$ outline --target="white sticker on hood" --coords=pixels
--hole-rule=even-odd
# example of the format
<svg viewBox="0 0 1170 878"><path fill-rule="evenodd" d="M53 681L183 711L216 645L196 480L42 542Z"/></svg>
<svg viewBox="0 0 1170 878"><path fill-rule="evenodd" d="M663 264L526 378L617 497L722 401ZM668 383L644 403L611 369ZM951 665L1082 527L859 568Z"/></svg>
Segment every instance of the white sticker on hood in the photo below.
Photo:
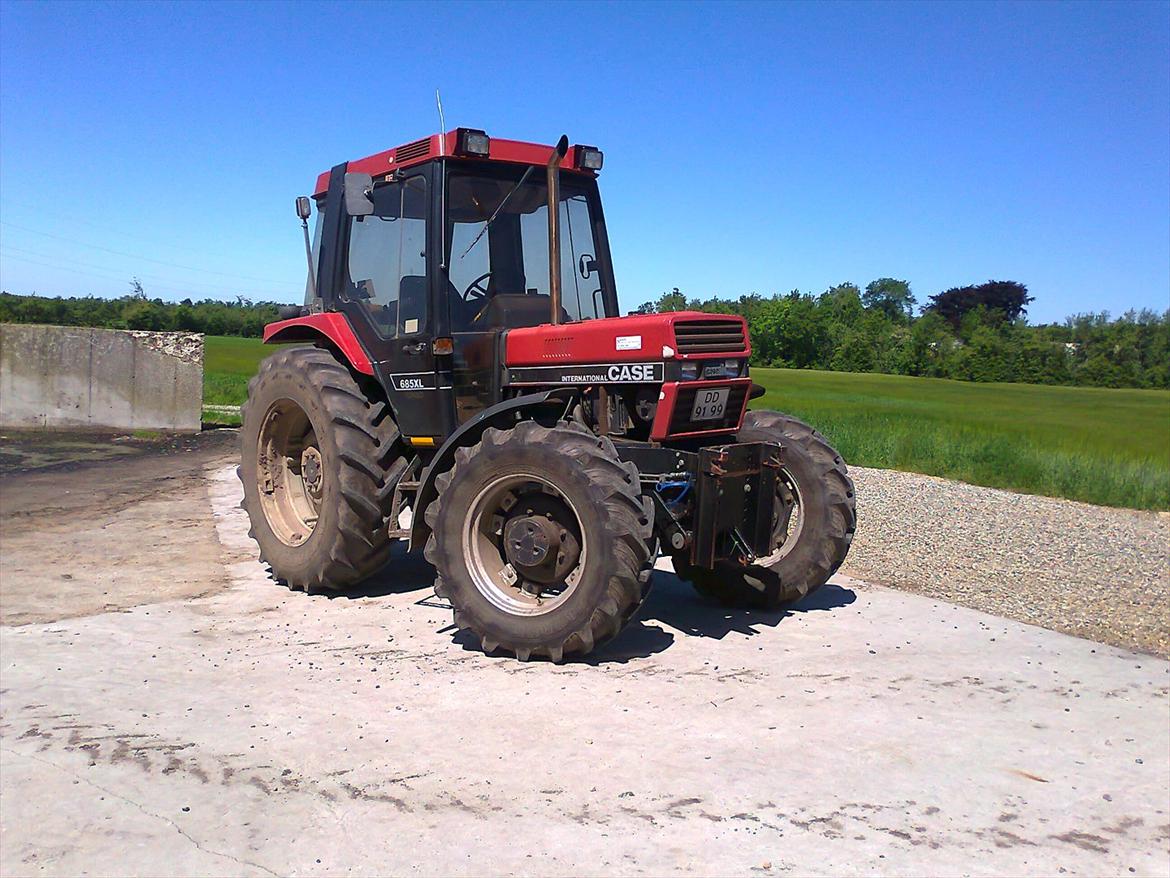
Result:
<svg viewBox="0 0 1170 878"><path fill-rule="evenodd" d="M616 350L620 351L625 350L641 350L642 346L642 337L639 335L631 336L618 336L616 339Z"/></svg>

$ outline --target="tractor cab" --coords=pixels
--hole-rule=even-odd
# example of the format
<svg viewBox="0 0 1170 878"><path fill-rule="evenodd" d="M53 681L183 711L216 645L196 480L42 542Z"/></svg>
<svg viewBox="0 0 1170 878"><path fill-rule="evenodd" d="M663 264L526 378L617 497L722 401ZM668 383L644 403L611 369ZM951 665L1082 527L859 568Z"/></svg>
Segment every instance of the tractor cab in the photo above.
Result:
<svg viewBox="0 0 1170 878"><path fill-rule="evenodd" d="M424 443L440 441L458 426L501 399L499 341L504 330L617 316L618 309L605 226L596 178L603 162L600 150L561 143L559 148L492 139L481 131L461 128L337 167L320 177L314 195L316 222L305 311L344 314L380 380L395 392L395 410L404 433ZM550 205L556 202L556 217L550 222Z"/></svg>

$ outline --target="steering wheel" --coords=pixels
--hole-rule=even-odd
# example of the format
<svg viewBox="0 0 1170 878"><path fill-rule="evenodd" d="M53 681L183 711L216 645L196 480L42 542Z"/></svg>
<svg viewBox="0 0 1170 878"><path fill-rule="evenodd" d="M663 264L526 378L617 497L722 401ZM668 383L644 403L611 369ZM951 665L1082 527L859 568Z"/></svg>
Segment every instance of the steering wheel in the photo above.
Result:
<svg viewBox="0 0 1170 878"><path fill-rule="evenodd" d="M485 283L491 276L492 272L488 271L478 277L469 284L462 293L461 297L463 301L468 303L477 300L485 300L489 298L488 288Z"/></svg>

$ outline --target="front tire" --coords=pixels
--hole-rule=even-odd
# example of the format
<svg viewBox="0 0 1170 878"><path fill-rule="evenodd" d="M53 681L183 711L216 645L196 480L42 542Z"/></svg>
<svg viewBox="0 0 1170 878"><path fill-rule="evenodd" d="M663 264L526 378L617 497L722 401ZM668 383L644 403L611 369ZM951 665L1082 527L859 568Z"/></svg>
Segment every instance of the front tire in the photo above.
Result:
<svg viewBox="0 0 1170 878"><path fill-rule="evenodd" d="M784 446L782 477L777 496L774 538L780 549L759 563L745 567L723 562L712 570L693 567L685 557L674 556L675 571L681 578L689 580L700 594L724 604L774 610L795 602L817 590L835 573L847 555L856 527L856 498L845 462L820 433L796 418L773 411L748 411L737 437L740 442L769 441Z"/></svg>
<svg viewBox="0 0 1170 878"><path fill-rule="evenodd" d="M369 397L349 368L327 350L312 348L283 349L265 359L249 384L248 398L242 412L240 476L244 490L243 506L251 521L250 535L258 542L261 561L269 564L276 578L297 591L337 590L361 581L386 563L390 553L387 518L392 493L407 464L399 446L400 435L386 403Z"/></svg>
<svg viewBox="0 0 1170 878"><path fill-rule="evenodd" d="M568 655L582 655L616 636L629 621L648 593L651 570L652 510L642 497L637 467L620 461L613 443L570 421L547 427L528 420L507 431L488 427L476 445L457 449L454 466L436 479L438 495L424 513L431 532L424 555L436 569L435 593L452 602L455 626L476 636L487 653L500 648L523 660L538 654L559 662Z"/></svg>

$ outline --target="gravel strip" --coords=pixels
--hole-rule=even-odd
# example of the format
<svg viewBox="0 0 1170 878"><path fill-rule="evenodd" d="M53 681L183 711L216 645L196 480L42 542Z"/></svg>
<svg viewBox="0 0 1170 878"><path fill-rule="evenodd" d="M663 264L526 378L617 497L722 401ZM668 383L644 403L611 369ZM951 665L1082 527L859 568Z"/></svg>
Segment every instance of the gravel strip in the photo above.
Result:
<svg viewBox="0 0 1170 878"><path fill-rule="evenodd" d="M842 571L851 575L1096 641L1170 657L1170 514L1108 508L993 489L917 474L852 467L860 510L857 535Z"/></svg>

